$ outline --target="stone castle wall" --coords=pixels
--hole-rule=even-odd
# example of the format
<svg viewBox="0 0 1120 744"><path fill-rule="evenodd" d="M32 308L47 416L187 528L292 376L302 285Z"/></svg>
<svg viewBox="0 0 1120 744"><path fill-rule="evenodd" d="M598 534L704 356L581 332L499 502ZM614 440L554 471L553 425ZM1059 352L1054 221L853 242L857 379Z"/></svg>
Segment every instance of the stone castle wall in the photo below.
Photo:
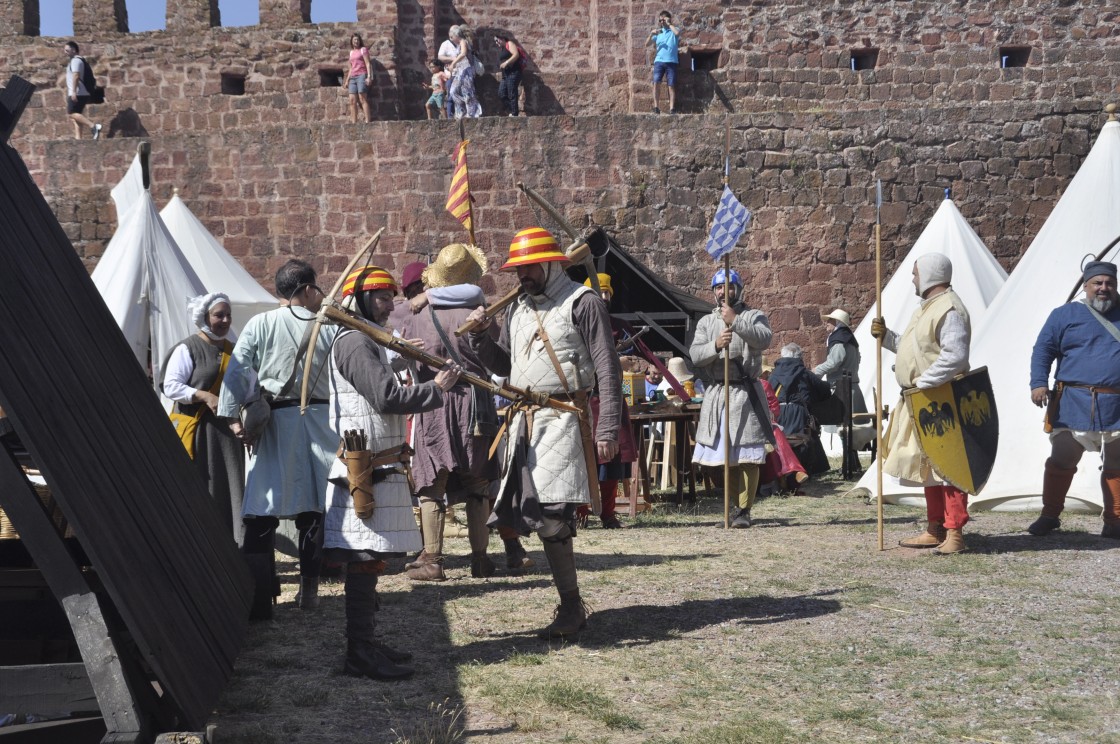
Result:
<svg viewBox="0 0 1120 744"><path fill-rule="evenodd" d="M498 262L515 230L541 220L513 185L521 179L560 206L577 223L591 217L668 280L703 295L712 266L702 247L721 185L725 132L731 131L731 186L756 216L734 259L747 270L750 300L770 313L780 341L820 346L820 310L843 304L860 317L873 298L873 181L884 179L883 240L887 276L924 227L947 187L982 239L1008 269L1028 245L1088 151L1105 119L1100 109L1120 92L1120 9L1103 0L892 1L849 3L688 3L672 9L683 28L680 116L651 116L645 38L662 3L610 0L546 0L531 4L500 0L470 7L443 1L357 0L359 24L310 24L308 0L262 0L260 27L221 28L213 0L169 2L168 31L128 34L121 0L75 0L75 34L109 90L109 102L91 110L112 136L100 143L74 141L65 116L60 41L26 34L38 23L33 0L0 0L0 66L41 86L12 139L88 265L93 266L116 226L108 190L120 179L141 136L153 145L153 193L161 206L175 186L207 226L267 287L274 268L292 255L308 256L327 273L339 271L364 235L387 225L380 258L398 268L463 234L443 208L458 131L453 122L421 122L423 67L453 22L479 28L483 57L494 66L493 30L510 31L532 54L527 119L487 118L466 123L479 242ZM378 68L373 124L348 124L342 89L321 84L344 63L347 36L362 32ZM221 74L245 77L245 95L223 95ZM488 114L497 114L493 74L479 81ZM851 56L877 50L876 69L852 71ZM1026 67L1000 68L1000 57L1010 52L1027 56ZM1099 247L1071 247L1071 261ZM692 57L715 70L688 70Z"/></svg>

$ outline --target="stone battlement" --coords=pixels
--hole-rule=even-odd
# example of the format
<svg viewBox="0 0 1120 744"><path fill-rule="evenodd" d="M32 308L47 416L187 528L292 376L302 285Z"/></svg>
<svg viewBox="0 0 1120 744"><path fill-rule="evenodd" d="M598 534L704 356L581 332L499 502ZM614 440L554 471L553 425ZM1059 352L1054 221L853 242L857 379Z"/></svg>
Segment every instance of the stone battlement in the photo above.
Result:
<svg viewBox="0 0 1120 744"><path fill-rule="evenodd" d="M75 0L75 35L108 90L108 102L91 110L111 138L98 143L73 141L64 112L63 58L58 40L29 35L32 0L0 0L0 66L41 86L13 139L88 265L93 265L116 226L108 191L125 171L139 135L153 142L153 193L162 205L175 185L207 226L268 287L274 267L291 255L312 255L318 268L337 272L362 235L388 225L382 260L398 267L463 235L443 207L458 130L452 122L422 122L424 67L453 22L474 26L489 71L497 61L491 33L509 31L532 55L527 94L528 119L487 118L466 123L480 244L498 258L515 229L540 220L512 185L520 178L579 219L588 214L669 280L703 294L711 267L702 245L721 185L724 132L732 128L732 186L757 216L735 259L749 268L751 301L769 311L780 339L818 346L819 310L842 304L858 315L873 294L872 180L884 180L883 241L888 263L905 254L950 186L960 209L1004 265L1010 267L1032 239L1099 132L1103 105L1120 96L1120 9L1105 0L999 0L950 4L920 0L831 4L803 2L689 3L670 8L683 29L679 116L652 116L646 38L662 3L597 0L466 5L357 0L358 24L310 24L308 0L262 0L260 26L221 28L212 0L169 2L168 30L129 34L121 0ZM362 33L376 65L373 124L345 123L345 93L335 84L353 31ZM496 78L491 71L479 83L487 113L497 113Z"/></svg>

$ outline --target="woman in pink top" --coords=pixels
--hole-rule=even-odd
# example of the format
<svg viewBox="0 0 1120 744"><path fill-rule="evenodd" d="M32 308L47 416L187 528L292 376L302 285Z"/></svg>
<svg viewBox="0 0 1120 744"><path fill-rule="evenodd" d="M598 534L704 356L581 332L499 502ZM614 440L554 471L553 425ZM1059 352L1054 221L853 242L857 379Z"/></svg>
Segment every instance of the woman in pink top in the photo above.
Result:
<svg viewBox="0 0 1120 744"><path fill-rule="evenodd" d="M357 123L357 111L359 101L367 122L371 120L367 90L367 84L372 67L368 50L364 45L361 35L355 32L350 38L351 50L349 54L347 78L343 86L349 91L349 105L352 122Z"/></svg>

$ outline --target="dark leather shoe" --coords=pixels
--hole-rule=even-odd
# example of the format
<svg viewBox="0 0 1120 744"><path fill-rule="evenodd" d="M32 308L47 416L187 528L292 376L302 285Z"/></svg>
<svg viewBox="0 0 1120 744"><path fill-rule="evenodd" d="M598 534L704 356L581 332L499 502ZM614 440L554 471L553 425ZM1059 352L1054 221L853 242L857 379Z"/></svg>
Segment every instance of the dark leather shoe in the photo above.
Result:
<svg viewBox="0 0 1120 744"><path fill-rule="evenodd" d="M1120 524L1110 523L1105 523L1102 528L1101 536L1106 538L1115 539L1120 539Z"/></svg>
<svg viewBox="0 0 1120 744"><path fill-rule="evenodd" d="M1048 534L1052 531L1059 528L1061 524L1060 520L1054 517L1044 516L1040 516L1037 520L1028 527L1028 532L1035 536L1044 536Z"/></svg>
<svg viewBox="0 0 1120 744"><path fill-rule="evenodd" d="M616 516L612 515L608 517L602 518L602 529L624 529L624 526Z"/></svg>
<svg viewBox="0 0 1120 744"><path fill-rule="evenodd" d="M394 681L407 679L413 676L414 670L410 667L397 664L392 661L381 652L374 643L366 641L351 641L348 645L347 655L344 667L343 673L350 676L362 676L381 681Z"/></svg>
<svg viewBox="0 0 1120 744"><path fill-rule="evenodd" d="M372 642L377 651L395 664L399 664L410 661L414 658L411 652L397 650L380 641L376 640Z"/></svg>
<svg viewBox="0 0 1120 744"><path fill-rule="evenodd" d="M731 523L731 527L741 529L746 528L750 528L752 525L750 514L750 509L745 508L740 510Z"/></svg>
<svg viewBox="0 0 1120 744"><path fill-rule="evenodd" d="M483 552L472 553L471 562L471 576L474 578L487 578L493 576L496 572L496 566L488 556L484 550Z"/></svg>

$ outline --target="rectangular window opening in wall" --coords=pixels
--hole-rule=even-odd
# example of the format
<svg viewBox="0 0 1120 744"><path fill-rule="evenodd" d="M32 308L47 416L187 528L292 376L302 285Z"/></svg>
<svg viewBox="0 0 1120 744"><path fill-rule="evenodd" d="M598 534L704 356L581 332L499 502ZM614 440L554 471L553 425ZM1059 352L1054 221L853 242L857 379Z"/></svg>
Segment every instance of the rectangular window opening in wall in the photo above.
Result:
<svg viewBox="0 0 1120 744"><path fill-rule="evenodd" d="M56 37L69 38L73 37L73 0L63 0L47 5L40 1L35 9L36 19L38 26L37 35L47 37ZM25 26L28 26L28 19L25 14ZM26 35L36 35L29 30Z"/></svg>
<svg viewBox="0 0 1120 744"><path fill-rule="evenodd" d="M1005 68L1026 67L1028 63L1031 51L1031 47L1000 47L999 51L1000 67Z"/></svg>
<svg viewBox="0 0 1120 744"><path fill-rule="evenodd" d="M719 65L719 60L721 51L718 49L694 49L690 49L691 67L692 71L712 71L718 69Z"/></svg>
<svg viewBox="0 0 1120 744"><path fill-rule="evenodd" d="M260 4L251 0L217 0L219 19L223 27L254 26L260 24Z"/></svg>
<svg viewBox="0 0 1120 744"><path fill-rule="evenodd" d="M357 23L357 0L311 0L310 19L311 23L348 22L346 23Z"/></svg>
<svg viewBox="0 0 1120 744"><path fill-rule="evenodd" d="M129 31L136 32L162 30L166 29L166 0L125 0Z"/></svg>
<svg viewBox="0 0 1120 744"><path fill-rule="evenodd" d="M341 87L344 79L344 71L340 68L321 68L318 70L319 76L319 83L320 87Z"/></svg>
<svg viewBox="0 0 1120 744"><path fill-rule="evenodd" d="M221 75L221 92L225 95L245 95L245 75L240 73L223 72Z"/></svg>
<svg viewBox="0 0 1120 744"><path fill-rule="evenodd" d="M851 70L855 71L860 70L871 70L876 69L879 51L878 49L868 49L864 48L851 50Z"/></svg>

